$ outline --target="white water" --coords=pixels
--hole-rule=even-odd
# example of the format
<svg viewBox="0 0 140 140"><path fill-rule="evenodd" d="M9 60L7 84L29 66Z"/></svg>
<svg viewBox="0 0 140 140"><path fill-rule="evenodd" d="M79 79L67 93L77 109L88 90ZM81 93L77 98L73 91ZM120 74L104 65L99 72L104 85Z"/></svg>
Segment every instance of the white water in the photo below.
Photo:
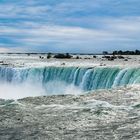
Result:
<svg viewBox="0 0 140 140"><path fill-rule="evenodd" d="M10 56L4 55L5 56L0 56L0 60L8 65L8 67L0 66L0 98L6 98L4 99L15 98L13 99L21 98L29 96L52 95L67 94L80 94L84 92L99 89L106 89L118 86L123 86L129 84L140 84L140 69L138 66L138 59L135 63L136 67L130 68L126 68L120 67L125 63L130 66L131 62L121 62L121 65L118 67L115 66L119 64L117 60L117 62L111 62L105 61L106 64L111 63L112 67L109 65L102 67L96 65L95 61L91 60L75 60L69 59L71 60L55 60L53 59L49 60L43 59L45 60L40 60L38 55L31 56L23 55L24 56L14 55ZM101 62L100 58L98 58L97 61ZM129 61L134 61L134 59L130 59ZM60 65L65 62L64 66ZM123 59L118 61L124 61Z"/></svg>
<svg viewBox="0 0 140 140"><path fill-rule="evenodd" d="M31 96L52 95L58 95L75 94L73 95L81 94L85 91L90 91L98 89L108 89L113 87L122 86L140 83L140 69L138 68L121 69L119 68L93 68L61 67L55 67L33 68L29 68L31 69L24 68L20 68L0 67L0 98L14 98L14 99L26 97Z"/></svg>
<svg viewBox="0 0 140 140"><path fill-rule="evenodd" d="M29 82L25 83L19 84L18 85L16 84L4 83L5 84L0 83L0 98L5 99L19 99L27 97L31 97L47 95L63 95L70 94L77 95L82 94L82 90L79 89L72 85L66 85L65 83L57 82L49 82L46 87L47 89L46 91L41 85L37 84L33 84Z"/></svg>

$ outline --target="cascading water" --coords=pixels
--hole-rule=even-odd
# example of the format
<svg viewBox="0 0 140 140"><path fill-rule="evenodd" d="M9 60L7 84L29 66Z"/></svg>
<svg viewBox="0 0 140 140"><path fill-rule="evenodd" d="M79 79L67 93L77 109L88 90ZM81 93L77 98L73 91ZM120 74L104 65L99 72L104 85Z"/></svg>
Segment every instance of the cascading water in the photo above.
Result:
<svg viewBox="0 0 140 140"><path fill-rule="evenodd" d="M0 67L0 81L1 83L5 83L16 84L16 85L28 82L28 83L32 83L34 85L41 85L45 90L50 93L55 94L55 92L59 92L63 94L63 90L70 85L78 88L84 91L87 91L99 89L105 89L118 86L123 86L123 85L140 83L140 69L138 68L129 69L111 68L99 68L101 67L89 68L69 67L55 67L35 68L16 68Z"/></svg>
<svg viewBox="0 0 140 140"><path fill-rule="evenodd" d="M27 81L34 82L40 82L44 85L51 81L61 81L65 82L69 84L73 84L76 86L80 86L82 89L87 90L97 89L104 88L109 88L113 86L118 86L123 85L136 83L134 82L139 81L140 71L139 69L123 69L123 70L116 68L91 68L77 68L69 67L71 68L61 67L48 67L46 68L36 68L24 69L0 68L0 80L3 82L15 83L19 83Z"/></svg>

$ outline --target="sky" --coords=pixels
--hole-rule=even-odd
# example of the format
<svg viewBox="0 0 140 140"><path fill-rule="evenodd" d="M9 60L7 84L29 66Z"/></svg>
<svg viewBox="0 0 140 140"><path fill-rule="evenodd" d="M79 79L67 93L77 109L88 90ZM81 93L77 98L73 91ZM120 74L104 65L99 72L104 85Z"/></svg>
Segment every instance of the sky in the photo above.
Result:
<svg viewBox="0 0 140 140"><path fill-rule="evenodd" d="M0 52L59 52L82 53L99 53L103 51L126 50L131 50L140 49L140 0L0 0Z"/></svg>

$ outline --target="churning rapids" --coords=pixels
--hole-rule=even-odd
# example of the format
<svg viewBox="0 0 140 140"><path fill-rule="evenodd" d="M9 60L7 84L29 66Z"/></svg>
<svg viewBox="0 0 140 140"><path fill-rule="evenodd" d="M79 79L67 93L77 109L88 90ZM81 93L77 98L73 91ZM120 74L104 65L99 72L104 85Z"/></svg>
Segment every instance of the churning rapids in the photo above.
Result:
<svg viewBox="0 0 140 140"><path fill-rule="evenodd" d="M11 58L8 56L0 58L3 64L0 65L0 133L0 139L5 140L53 140L57 139L64 140L123 140L127 139L134 140L140 140L140 67L137 65L130 67L131 62L125 62L126 66L117 66L117 64L124 62L117 61L112 66L111 62L105 62L106 66L93 65L93 60L74 60L76 62L72 64L72 60L51 60L50 62L46 62L35 57L31 58L23 57L16 55ZM83 61L81 66L77 65L82 61ZM19 66L15 60L19 61L20 65ZM97 64L99 60L94 60ZM63 65L58 65L59 61ZM52 66L51 61L55 62ZM89 65L84 65L88 62ZM70 63L69 64L65 66L66 63ZM39 66L40 63L43 66ZM24 66L21 64L24 63Z"/></svg>

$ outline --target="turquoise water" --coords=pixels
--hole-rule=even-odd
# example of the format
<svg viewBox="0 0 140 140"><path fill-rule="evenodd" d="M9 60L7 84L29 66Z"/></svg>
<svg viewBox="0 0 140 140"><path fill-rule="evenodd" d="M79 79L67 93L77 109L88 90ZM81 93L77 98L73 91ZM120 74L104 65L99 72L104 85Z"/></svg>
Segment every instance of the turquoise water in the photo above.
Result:
<svg viewBox="0 0 140 140"><path fill-rule="evenodd" d="M16 68L0 67L0 82L5 83L17 84L29 82L33 84L39 84L43 87L47 89L48 87L48 83L52 82L52 86L55 82L55 86L51 88L57 89L58 88L56 84L57 83L64 83L67 85L72 85L81 89L85 91L87 91L99 89L107 89L112 87L128 85L129 84L135 84L140 83L140 68L129 68L125 69L117 68L89 68L69 67L54 67L34 68Z"/></svg>

